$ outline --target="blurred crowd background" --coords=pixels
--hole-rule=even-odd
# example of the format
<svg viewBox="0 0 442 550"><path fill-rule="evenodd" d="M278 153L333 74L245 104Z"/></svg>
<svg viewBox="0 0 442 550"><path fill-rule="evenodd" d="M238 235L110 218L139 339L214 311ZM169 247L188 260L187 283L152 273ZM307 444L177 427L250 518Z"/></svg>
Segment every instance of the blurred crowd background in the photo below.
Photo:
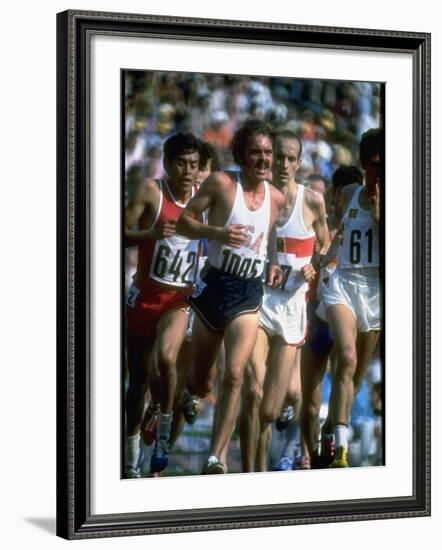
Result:
<svg viewBox="0 0 442 550"><path fill-rule="evenodd" d="M302 142L302 164L296 178L299 183L307 183L319 175L325 183L325 199L334 171L341 165L359 165L359 143L361 135L369 129L382 126L382 87L380 83L321 80L170 72L124 71L125 192L127 197L132 187L144 177L159 179L165 176L162 159L163 141L176 132L190 132L216 149L221 170L236 170L230 151L230 142L235 131L249 118L257 118L271 123L275 129L285 128L294 131ZM383 464L382 371L378 348L352 409L350 456L351 466ZM203 456L208 449L213 418L213 404L209 400L207 407L194 427L187 426L176 445L168 475L180 475L198 471ZM136 266L137 248L127 248L126 253L126 284L129 285ZM230 472L240 471L237 434L233 435L230 453ZM330 389L330 376L328 372L323 386L321 420L326 418ZM283 446L282 436L274 433L270 461L277 461L279 447ZM145 455L149 457L149 449L145 448Z"/></svg>
<svg viewBox="0 0 442 550"><path fill-rule="evenodd" d="M229 148L234 133L249 117L269 121L276 128L285 128L295 131L303 144L302 166L297 178L301 183L309 175L318 174L329 181L335 169L340 165L358 164L358 146L361 135L370 128L377 127L381 124L381 87L379 83L264 77L166 72L125 71L125 155L126 185L130 186L140 175L155 178L163 177L162 154L163 141L176 132L190 132L200 139L213 145L218 153L221 169L235 169Z"/></svg>

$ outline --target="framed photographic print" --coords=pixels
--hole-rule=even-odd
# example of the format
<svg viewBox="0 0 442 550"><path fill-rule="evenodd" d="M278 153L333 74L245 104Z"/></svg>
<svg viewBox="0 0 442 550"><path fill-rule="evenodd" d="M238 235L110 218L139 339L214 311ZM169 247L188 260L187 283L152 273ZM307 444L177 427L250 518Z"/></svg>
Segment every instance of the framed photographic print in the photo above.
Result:
<svg viewBox="0 0 442 550"><path fill-rule="evenodd" d="M421 516L430 514L430 38L429 34L76 11L57 14L57 253L57 534L67 539Z"/></svg>

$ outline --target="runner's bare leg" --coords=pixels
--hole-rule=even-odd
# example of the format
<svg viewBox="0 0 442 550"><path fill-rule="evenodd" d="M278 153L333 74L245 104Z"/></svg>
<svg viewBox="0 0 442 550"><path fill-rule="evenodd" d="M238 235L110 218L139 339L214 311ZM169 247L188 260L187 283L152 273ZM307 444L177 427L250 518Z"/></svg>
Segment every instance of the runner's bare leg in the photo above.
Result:
<svg viewBox="0 0 442 550"><path fill-rule="evenodd" d="M295 361L296 350L296 346L286 344L281 338L277 336L273 339L269 353L267 371L264 384L264 392L259 414L260 420L260 438L264 438L258 443L259 460L260 468L265 468L264 464L267 460L270 441L270 424L277 419L283 407Z"/></svg>
<svg viewBox="0 0 442 550"><path fill-rule="evenodd" d="M149 358L153 346L153 342L148 340L144 337L134 333L128 329L126 335L127 360L129 376L129 384L126 395L127 435L133 436L139 433L144 407L145 395L148 387L149 379Z"/></svg>
<svg viewBox="0 0 442 550"><path fill-rule="evenodd" d="M263 329L259 327L256 343L246 369L242 395L242 406L240 418L240 440L242 467L244 472L251 472L255 471L255 464L260 430L259 429L259 410L263 394L263 388L266 368L266 364L269 348L269 340L267 335Z"/></svg>
<svg viewBox="0 0 442 550"><path fill-rule="evenodd" d="M360 387L362 380L366 373L368 366L376 347L379 337L380 331L371 331L363 333L359 332L356 343L357 355L357 366L354 378L354 389L356 395Z"/></svg>
<svg viewBox="0 0 442 550"><path fill-rule="evenodd" d="M221 412L217 417L217 423L215 427L211 445L211 454L219 457L223 448L227 444L235 424L239 409L241 387L245 368L255 345L258 329L258 313L240 315L229 324L224 333L224 338L226 353L226 361L225 374L220 395L217 404Z"/></svg>
<svg viewBox="0 0 442 550"><path fill-rule="evenodd" d="M174 400L177 381L177 373L176 366L177 358L187 330L188 322L188 313L180 309L174 309L165 312L158 323L157 328L157 339L155 348L157 353L157 364L161 379L161 393L160 397L161 411L164 414L171 414Z"/></svg>
<svg viewBox="0 0 442 550"><path fill-rule="evenodd" d="M212 390L214 386L216 374L216 360L223 338L223 333L210 330L198 316L195 316L192 332L192 347L193 365L191 374L188 384L188 389L191 394L203 398L207 396Z"/></svg>
<svg viewBox="0 0 442 550"><path fill-rule="evenodd" d="M183 389L186 387L188 374L191 369L192 363L192 355L191 342L185 338L180 350L177 361L177 383L173 407L173 414L170 439L171 446L176 442L183 428L185 423L181 408L181 400Z"/></svg>
<svg viewBox="0 0 442 550"><path fill-rule="evenodd" d="M302 403L300 417L300 423L303 437L307 447L310 456L313 456L317 449L317 444L320 432L320 421L319 417L321 401L322 382L326 371L328 356L316 354L306 347L302 348L301 365L301 377Z"/></svg>
<svg viewBox="0 0 442 550"><path fill-rule="evenodd" d="M344 305L339 304L331 306L326 309L326 314L334 343L337 362L333 378L333 409L332 426L340 424L348 425L350 412L354 396L354 377L356 370L357 363L356 344L357 331L356 320L352 311Z"/></svg>

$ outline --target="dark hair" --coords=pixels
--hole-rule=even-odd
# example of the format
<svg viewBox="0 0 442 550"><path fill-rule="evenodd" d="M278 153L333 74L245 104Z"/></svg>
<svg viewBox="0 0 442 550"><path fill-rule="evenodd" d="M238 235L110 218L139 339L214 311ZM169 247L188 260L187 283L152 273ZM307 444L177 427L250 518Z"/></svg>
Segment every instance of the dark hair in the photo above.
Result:
<svg viewBox="0 0 442 550"><path fill-rule="evenodd" d="M132 164L126 173L126 189L129 194L130 195L137 186L143 179L143 172L142 167L138 164Z"/></svg>
<svg viewBox="0 0 442 550"><path fill-rule="evenodd" d="M211 172L220 170L220 165L218 155L215 149L211 144L207 142L202 142L200 148L200 158L199 163L200 169L205 168L209 160L211 160Z"/></svg>
<svg viewBox="0 0 442 550"><path fill-rule="evenodd" d="M313 182L318 181L322 181L327 188L327 181L325 177L324 177L320 174L311 174L306 177L305 182L307 185L311 185Z"/></svg>
<svg viewBox="0 0 442 550"><path fill-rule="evenodd" d="M359 149L360 155L360 161L362 168L366 165L374 155L379 154L383 157L384 155L385 142L384 141L384 130L377 128L375 129L371 129L364 133L362 136Z"/></svg>
<svg viewBox="0 0 442 550"><path fill-rule="evenodd" d="M189 133L185 134L178 132L165 141L163 147L163 163L166 165L172 162L174 158L184 153L199 152L201 143L193 134Z"/></svg>
<svg viewBox="0 0 442 550"><path fill-rule="evenodd" d="M236 131L233 137L231 145L231 150L234 161L241 166L244 161L244 152L250 138L255 135L264 135L269 137L273 141L273 129L271 125L263 121L255 119L250 119L245 122L243 127Z"/></svg>
<svg viewBox="0 0 442 550"><path fill-rule="evenodd" d="M346 166L342 165L337 168L333 174L332 179L332 183L334 191L347 185L357 183L361 185L363 181L363 175L361 171L358 167L354 166Z"/></svg>
<svg viewBox="0 0 442 550"><path fill-rule="evenodd" d="M300 139L296 133L292 131L287 129L277 131L274 135L274 141L278 138L283 139L287 139L294 140L298 143L299 149L298 160L300 159L302 152L302 143Z"/></svg>

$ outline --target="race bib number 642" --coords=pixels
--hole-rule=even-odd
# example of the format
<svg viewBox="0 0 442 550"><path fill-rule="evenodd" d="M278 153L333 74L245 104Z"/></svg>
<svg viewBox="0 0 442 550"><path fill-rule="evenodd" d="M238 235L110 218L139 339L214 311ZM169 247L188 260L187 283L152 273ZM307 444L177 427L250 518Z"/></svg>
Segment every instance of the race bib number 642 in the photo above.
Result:
<svg viewBox="0 0 442 550"><path fill-rule="evenodd" d="M156 248L151 265L151 276L155 279L174 286L188 286L193 284L195 280L197 260L197 252L193 250L189 251L183 248L179 248L172 250L167 244L163 243Z"/></svg>

